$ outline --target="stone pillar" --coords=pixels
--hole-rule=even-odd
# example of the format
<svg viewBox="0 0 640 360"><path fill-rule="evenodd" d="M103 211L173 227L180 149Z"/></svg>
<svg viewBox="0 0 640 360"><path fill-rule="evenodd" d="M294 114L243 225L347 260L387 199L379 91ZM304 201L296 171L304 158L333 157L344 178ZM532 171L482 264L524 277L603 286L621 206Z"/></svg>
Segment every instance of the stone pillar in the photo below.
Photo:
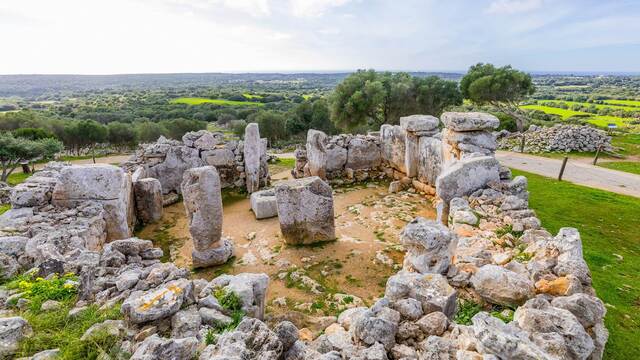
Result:
<svg viewBox="0 0 640 360"><path fill-rule="evenodd" d="M158 221L162 218L163 210L163 201L161 185L159 180L152 178L145 178L137 180L133 183L137 218L144 224L154 223Z"/></svg>
<svg viewBox="0 0 640 360"><path fill-rule="evenodd" d="M275 187L278 217L280 222L280 227L286 243L291 244L310 244L325 241L335 240L334 208L333 203L332 190L330 186L317 176L313 176L279 183Z"/></svg>
<svg viewBox="0 0 640 360"><path fill-rule="evenodd" d="M406 175L409 177L415 177L418 175L419 159L420 152L419 145L419 139L423 136L431 136L435 135L440 121L435 117L428 115L411 115L411 116L400 117L400 127L405 131L405 163Z"/></svg>
<svg viewBox="0 0 640 360"><path fill-rule="evenodd" d="M435 186L437 177L439 176L442 170L442 143L441 139L434 137L424 136L419 138L418 154L419 152L418 161L418 180L423 183L431 186Z"/></svg>
<svg viewBox="0 0 640 360"><path fill-rule="evenodd" d="M188 223L193 242L192 258L194 267L204 267L223 264L233 255L233 243L228 239L221 239L222 233L223 210L221 194L221 185L219 176L215 166L205 166L187 170L184 174L184 178L181 186Z"/></svg>
<svg viewBox="0 0 640 360"><path fill-rule="evenodd" d="M327 157L325 147L327 140L327 135L323 132L318 130L310 129L307 134L306 151L307 149L307 163L309 170L311 176L317 176L322 179L326 179L326 173Z"/></svg>
<svg viewBox="0 0 640 360"><path fill-rule="evenodd" d="M257 123L250 123L245 127L244 144L244 161L245 165L244 167L246 175L246 187L248 193L253 193L259 189L260 181L260 171L261 149L262 147L259 132L259 128Z"/></svg>
<svg viewBox="0 0 640 360"><path fill-rule="evenodd" d="M405 143L406 141L405 131L400 126L385 124L381 126L380 132L380 136L382 151L381 151L383 160L388 163L391 168L401 172L406 173L405 159L406 147Z"/></svg>
<svg viewBox="0 0 640 360"><path fill-rule="evenodd" d="M499 120L494 116L486 113L474 112L446 112L442 114L442 120L446 128L443 132L442 140L443 152L443 159L445 164L468 157L472 154L479 154L487 156L493 156L497 146L495 138L490 131L499 127Z"/></svg>

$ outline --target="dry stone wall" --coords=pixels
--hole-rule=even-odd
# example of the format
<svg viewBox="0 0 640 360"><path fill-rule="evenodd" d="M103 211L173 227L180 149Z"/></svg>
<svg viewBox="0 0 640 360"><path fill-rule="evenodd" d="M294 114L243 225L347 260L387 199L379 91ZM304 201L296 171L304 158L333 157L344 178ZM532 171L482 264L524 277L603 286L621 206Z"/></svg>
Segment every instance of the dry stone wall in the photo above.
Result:
<svg viewBox="0 0 640 360"><path fill-rule="evenodd" d="M158 179L162 186L162 194L181 193L180 185L182 181L184 172L189 169L204 166L214 166L218 170L222 188L245 188L255 192L259 187L267 186L270 180L268 170L266 148L266 139L260 139L257 124L248 124L247 129L248 141L236 140L226 140L223 133L203 130L185 134L181 141L167 139L162 137L155 143L142 145L133 157L123 164L126 169L133 173L141 166L144 170L145 177Z"/></svg>
<svg viewBox="0 0 640 360"><path fill-rule="evenodd" d="M548 127L541 127L533 125L525 132L522 134L511 134L505 131L496 134L499 138L499 147L504 150L521 151L521 147L522 135L525 137L525 152L537 153L546 152L568 152L572 151L585 152L595 152L600 145L602 151L610 152L614 151L611 141L611 137L604 131L588 126L555 124L554 126Z"/></svg>

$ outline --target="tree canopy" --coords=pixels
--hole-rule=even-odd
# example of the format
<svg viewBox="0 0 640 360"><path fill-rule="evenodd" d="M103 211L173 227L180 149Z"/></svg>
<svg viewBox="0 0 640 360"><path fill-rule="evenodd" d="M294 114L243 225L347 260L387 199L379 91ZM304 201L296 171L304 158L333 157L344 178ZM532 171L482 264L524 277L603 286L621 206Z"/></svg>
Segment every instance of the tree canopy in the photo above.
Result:
<svg viewBox="0 0 640 360"><path fill-rule="evenodd" d="M425 77L415 77L403 72L397 73L386 72L380 73L370 70L359 70L346 78L337 86L331 98L331 118L336 125L343 128L350 129L365 125L375 128L385 123L397 124L400 117L415 114L425 114L438 116L449 106L462 104L462 96L455 82L444 80L435 76Z"/></svg>
<svg viewBox="0 0 640 360"><path fill-rule="evenodd" d="M9 175L23 162L28 162L40 159L48 159L63 149L62 143L56 139L50 138L45 138L36 140L32 140L25 138L15 137L10 133L2 133L0 136L0 164L2 167L2 174L0 177L0 181L6 181Z"/></svg>
<svg viewBox="0 0 640 360"><path fill-rule="evenodd" d="M510 66L506 66L497 68L491 64L478 63L472 66L460 82L460 88L463 96L478 105L484 105L489 104L515 118L518 130L522 131L526 120L526 114L519 109L520 102L536 91L530 75L521 71L514 69Z"/></svg>

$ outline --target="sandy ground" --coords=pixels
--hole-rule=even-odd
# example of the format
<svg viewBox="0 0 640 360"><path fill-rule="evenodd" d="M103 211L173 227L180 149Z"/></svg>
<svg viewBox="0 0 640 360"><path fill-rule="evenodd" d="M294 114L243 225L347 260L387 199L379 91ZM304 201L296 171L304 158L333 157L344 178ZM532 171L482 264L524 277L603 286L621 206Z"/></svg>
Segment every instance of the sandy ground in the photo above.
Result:
<svg viewBox="0 0 640 360"><path fill-rule="evenodd" d="M631 196L640 197L640 175L633 174L592 165L591 163L579 160L569 159L567 163L563 177L563 180L586 186L600 189ZM562 160L558 159L553 159L531 155L512 152L498 151L496 154L497 159L506 166L517 169L553 178L557 178L561 168Z"/></svg>
<svg viewBox="0 0 640 360"><path fill-rule="evenodd" d="M277 298L286 298L289 305L312 303L329 292L343 293L357 296L368 304L383 293L386 280L402 264L403 252L398 243L399 233L406 223L416 216L435 218L435 211L428 200L422 195L406 192L395 194L387 194L387 183L371 183L347 188L334 189L335 215L337 240L317 246L290 246L285 244L281 236L277 218L256 220L250 209L249 200L243 197L227 199L224 206L223 236L232 238L235 243L236 258L232 265L225 265L197 271L194 276L210 279L222 273L259 272L267 273L272 279L269 286L268 303ZM147 226L136 235L142 238L153 240L171 253L171 257L178 265L189 266L192 246L182 203L166 207L161 223ZM326 291L319 295L295 285L283 277L295 267L305 269L307 275L324 287Z"/></svg>
<svg viewBox="0 0 640 360"><path fill-rule="evenodd" d="M108 156L104 157L96 158L96 164L119 164L129 159L133 155L114 155L112 156ZM81 160L73 160L69 162L73 164L93 164L93 159L83 159ZM47 163L40 163L35 165L36 170L41 170ZM14 173L21 173L22 171L21 166L15 169Z"/></svg>

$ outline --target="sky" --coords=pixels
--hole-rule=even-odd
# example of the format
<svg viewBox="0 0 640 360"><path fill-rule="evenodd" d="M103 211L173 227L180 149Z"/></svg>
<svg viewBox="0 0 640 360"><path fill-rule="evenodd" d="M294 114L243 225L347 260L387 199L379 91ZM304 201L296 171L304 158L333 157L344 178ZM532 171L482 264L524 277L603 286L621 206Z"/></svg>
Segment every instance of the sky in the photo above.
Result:
<svg viewBox="0 0 640 360"><path fill-rule="evenodd" d="M0 74L92 74L212 72L342 71L369 68L380 70L431 71L464 71L472 64L483 62L512 66L527 71L555 72L560 71L640 72L640 0L603 1L599 0L0 0L0 31L1 35Z"/></svg>

